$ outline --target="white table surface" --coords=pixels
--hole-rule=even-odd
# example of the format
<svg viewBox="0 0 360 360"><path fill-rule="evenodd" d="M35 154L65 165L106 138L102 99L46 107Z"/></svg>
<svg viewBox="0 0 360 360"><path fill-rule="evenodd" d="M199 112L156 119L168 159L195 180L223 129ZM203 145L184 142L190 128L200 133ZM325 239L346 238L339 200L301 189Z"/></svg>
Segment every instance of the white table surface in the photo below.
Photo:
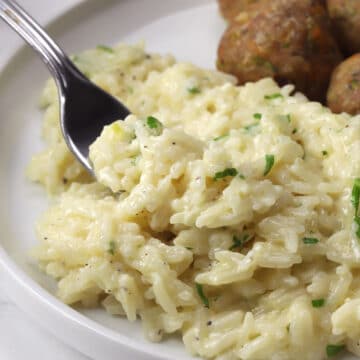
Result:
<svg viewBox="0 0 360 360"><path fill-rule="evenodd" d="M68 347L28 318L28 316L15 306L4 294L0 294L0 360L78 360L89 360L89 358Z"/></svg>
<svg viewBox="0 0 360 360"><path fill-rule="evenodd" d="M89 358L68 347L46 331L33 321L12 303L2 289L0 283L0 360L89 360ZM61 11L84 0L17 0L25 8L42 24L52 18ZM22 41L4 24L0 22L0 67L6 62L15 49ZM51 8L44 13L44 4L50 1L52 4Z"/></svg>

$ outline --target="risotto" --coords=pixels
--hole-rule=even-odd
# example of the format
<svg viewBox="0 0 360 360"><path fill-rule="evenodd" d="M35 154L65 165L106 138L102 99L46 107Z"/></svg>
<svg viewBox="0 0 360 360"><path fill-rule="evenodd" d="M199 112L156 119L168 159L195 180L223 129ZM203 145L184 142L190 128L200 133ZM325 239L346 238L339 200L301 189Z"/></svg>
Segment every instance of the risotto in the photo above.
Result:
<svg viewBox="0 0 360 360"><path fill-rule="evenodd" d="M279 360L326 359L346 349L360 356L360 118L334 114L318 103L309 102L302 94L292 95L293 86L278 87L270 78L238 87L232 77L219 72L202 69L187 63L178 63L170 56L147 54L141 46L120 45L114 48L101 46L74 57L76 64L97 84L123 101L133 114L106 127L90 149L90 156L96 175L96 181L87 174L67 149L60 132L58 115L59 107L55 85L51 80L45 88L41 103L45 113L43 128L46 149L33 157L28 169L29 178L44 185L52 200L51 206L36 225L40 245L33 251L42 270L58 281L57 295L63 302L89 307L101 304L112 315L126 316L129 322L141 318L145 336L152 341L160 341L172 333L179 333L189 353L208 359Z"/></svg>

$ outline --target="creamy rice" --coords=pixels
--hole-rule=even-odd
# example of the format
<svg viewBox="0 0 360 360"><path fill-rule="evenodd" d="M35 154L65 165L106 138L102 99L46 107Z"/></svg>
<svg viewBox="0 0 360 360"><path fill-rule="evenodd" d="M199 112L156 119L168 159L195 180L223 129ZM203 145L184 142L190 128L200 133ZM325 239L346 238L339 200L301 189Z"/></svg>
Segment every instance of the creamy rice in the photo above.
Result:
<svg viewBox="0 0 360 360"><path fill-rule="evenodd" d="M47 149L32 158L28 171L29 179L42 183L54 202L38 223L37 232L40 244L35 251L40 267L58 282L58 297L66 303L93 307L102 304L110 314L125 316L131 321L141 318L145 335L150 341L159 341L171 333L180 334L188 351L204 358L258 360L263 359L286 360L323 359L338 352L344 347L360 356L360 237L356 218L357 180L360 176L360 117L333 114L319 104L309 102L300 93L292 96L293 86L278 87L270 78L237 88L234 78L219 72L204 70L190 64L178 63L170 56L147 55L141 46L121 45L113 49L99 47L75 57L76 63L93 81L122 100L133 111L132 115L107 127L91 148L90 155L98 181L91 179L68 151L60 133L57 95L53 81L47 84L42 100L45 116L43 131Z"/></svg>

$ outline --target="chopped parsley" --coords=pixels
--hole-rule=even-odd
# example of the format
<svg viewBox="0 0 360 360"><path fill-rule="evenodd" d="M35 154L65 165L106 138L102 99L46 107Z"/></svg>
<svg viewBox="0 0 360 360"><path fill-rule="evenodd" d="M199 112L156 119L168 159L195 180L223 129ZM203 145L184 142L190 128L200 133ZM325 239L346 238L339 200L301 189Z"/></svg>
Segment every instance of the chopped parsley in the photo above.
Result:
<svg viewBox="0 0 360 360"><path fill-rule="evenodd" d="M214 179L216 181L223 178L228 177L235 177L238 173L238 171L234 168L226 168L225 170L218 172L215 174Z"/></svg>
<svg viewBox="0 0 360 360"><path fill-rule="evenodd" d="M294 128L292 131L292 134L296 134L298 130L296 129L298 128Z"/></svg>
<svg viewBox="0 0 360 360"><path fill-rule="evenodd" d="M254 59L255 64L258 66L262 66L268 68L270 71L275 72L277 71L276 68L273 63L267 60L260 56L255 56Z"/></svg>
<svg viewBox="0 0 360 360"><path fill-rule="evenodd" d="M355 211L354 220L356 227L355 233L358 239L360 240L360 217L359 213L360 197L360 178L355 178L354 183L352 190L351 197L351 202L353 206Z"/></svg>
<svg viewBox="0 0 360 360"><path fill-rule="evenodd" d="M209 308L209 300L205 295L203 291L203 286L201 284L195 283L197 292L200 298L205 306L205 307Z"/></svg>
<svg viewBox="0 0 360 360"><path fill-rule="evenodd" d="M319 241L319 239L312 237L304 237L302 240L304 244L310 245L317 244Z"/></svg>
<svg viewBox="0 0 360 360"><path fill-rule="evenodd" d="M252 239L252 236L248 235L250 234L245 234L240 237L238 237L234 235L233 238L233 243L229 250L233 250L237 248L241 249L244 245L244 244Z"/></svg>
<svg viewBox="0 0 360 360"><path fill-rule="evenodd" d="M290 123L291 121L291 115L289 114L285 114L287 115L279 115L279 120Z"/></svg>
<svg viewBox="0 0 360 360"><path fill-rule="evenodd" d="M104 45L98 45L96 48L99 50L109 53L114 53L114 51L111 47Z"/></svg>
<svg viewBox="0 0 360 360"><path fill-rule="evenodd" d="M345 345L334 345L330 344L326 346L326 353L328 357L332 357L336 355L340 352L345 349Z"/></svg>
<svg viewBox="0 0 360 360"><path fill-rule="evenodd" d="M360 203L360 178L356 178L354 181L354 184L352 190L351 198L351 202L355 210L355 216L358 216L359 207Z"/></svg>
<svg viewBox="0 0 360 360"><path fill-rule="evenodd" d="M351 90L355 90L359 88L360 83L359 80L355 79L354 79L350 82L349 86Z"/></svg>
<svg viewBox="0 0 360 360"><path fill-rule="evenodd" d="M263 175L265 176L270 173L271 170L274 164L275 160L275 156L271 154L266 154L265 157L265 167Z"/></svg>
<svg viewBox="0 0 360 360"><path fill-rule="evenodd" d="M114 241L110 241L109 244L108 253L112 254L110 255L115 255L116 245Z"/></svg>
<svg viewBox="0 0 360 360"><path fill-rule="evenodd" d="M354 219L354 223L356 224L357 228L355 232L356 235L359 240L360 238L360 216L355 216Z"/></svg>
<svg viewBox="0 0 360 360"><path fill-rule="evenodd" d="M327 156L328 155L328 151L324 150L323 149L322 154L323 156Z"/></svg>
<svg viewBox="0 0 360 360"><path fill-rule="evenodd" d="M150 116L147 119L147 124L149 128L154 129L160 127L162 125L159 120L154 117Z"/></svg>
<svg viewBox="0 0 360 360"><path fill-rule="evenodd" d="M152 130L153 134L157 136L161 134L163 129L163 125L162 124L159 120L152 116L148 116L150 117L147 117L146 122L147 126Z"/></svg>
<svg viewBox="0 0 360 360"><path fill-rule="evenodd" d="M260 125L259 124L257 121L257 123L249 124L251 125L244 126L244 129L248 132L250 131Z"/></svg>
<svg viewBox="0 0 360 360"><path fill-rule="evenodd" d="M259 120L263 119L262 118L262 114L260 113L257 113L253 114L254 119Z"/></svg>
<svg viewBox="0 0 360 360"><path fill-rule="evenodd" d="M191 87L186 90L191 94L195 95L196 94L200 94L201 92L200 88L195 86L193 87Z"/></svg>
<svg viewBox="0 0 360 360"><path fill-rule="evenodd" d="M272 94L266 95L265 94L264 99L269 100L277 99L279 98L283 98L283 95L280 93L276 93Z"/></svg>
<svg viewBox="0 0 360 360"><path fill-rule="evenodd" d="M312 300L312 305L314 308L318 308L323 307L325 303L325 299L316 299Z"/></svg>
<svg viewBox="0 0 360 360"><path fill-rule="evenodd" d="M214 141L218 141L223 139L229 136L229 134L224 134L226 135L219 136L213 139Z"/></svg>
<svg viewBox="0 0 360 360"><path fill-rule="evenodd" d="M192 251L194 249L191 247L186 247L187 250Z"/></svg>

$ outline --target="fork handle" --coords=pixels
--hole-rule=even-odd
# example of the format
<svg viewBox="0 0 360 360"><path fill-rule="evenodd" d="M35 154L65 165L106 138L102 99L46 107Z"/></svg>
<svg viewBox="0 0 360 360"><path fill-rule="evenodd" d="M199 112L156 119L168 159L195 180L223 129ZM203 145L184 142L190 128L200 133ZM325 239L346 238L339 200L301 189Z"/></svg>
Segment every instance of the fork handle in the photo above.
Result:
<svg viewBox="0 0 360 360"><path fill-rule="evenodd" d="M0 0L0 18L2 19L12 28L38 53L48 68L55 79L61 87L66 87L66 75L70 69L78 75L80 74L65 53L56 43L32 17L13 0Z"/></svg>

